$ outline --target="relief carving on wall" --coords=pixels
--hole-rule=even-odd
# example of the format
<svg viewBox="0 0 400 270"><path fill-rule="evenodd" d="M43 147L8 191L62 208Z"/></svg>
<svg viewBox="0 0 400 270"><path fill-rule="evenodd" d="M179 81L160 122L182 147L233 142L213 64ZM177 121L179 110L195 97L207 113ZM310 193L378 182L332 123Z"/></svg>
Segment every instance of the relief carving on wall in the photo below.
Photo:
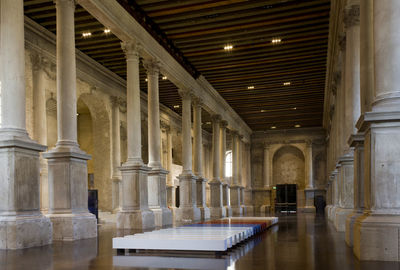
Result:
<svg viewBox="0 0 400 270"><path fill-rule="evenodd" d="M305 166L304 157L302 153L298 148L291 146L285 146L278 150L275 154L273 160L273 178L274 184L297 184L298 189L304 189L305 185Z"/></svg>

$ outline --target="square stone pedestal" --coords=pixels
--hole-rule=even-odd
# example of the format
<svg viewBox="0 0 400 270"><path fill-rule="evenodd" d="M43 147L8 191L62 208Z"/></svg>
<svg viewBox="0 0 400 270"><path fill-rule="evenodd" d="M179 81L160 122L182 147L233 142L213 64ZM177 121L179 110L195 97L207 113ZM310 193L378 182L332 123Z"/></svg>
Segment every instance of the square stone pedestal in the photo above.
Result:
<svg viewBox="0 0 400 270"><path fill-rule="evenodd" d="M66 148L58 147L42 155L48 160L49 202L49 211L47 215L53 223L53 240L64 240L69 241L97 237L97 222L96 217L88 212L88 194L87 171L87 161L91 157L77 148Z"/></svg>
<svg viewBox="0 0 400 270"><path fill-rule="evenodd" d="M38 144L28 138L27 134L21 131L21 136L27 136L23 139L11 136L7 136L0 133L0 249L20 249L51 244L52 240L52 226L50 220L40 213L40 198L39 194L40 184L40 175L39 152L44 151L46 147Z"/></svg>
<svg viewBox="0 0 400 270"><path fill-rule="evenodd" d="M231 201L232 215L235 216L243 216L244 213L242 205L240 205L241 199L240 200L241 192L241 187L236 185L232 185L234 186L231 186Z"/></svg>
<svg viewBox="0 0 400 270"><path fill-rule="evenodd" d="M354 233L354 224L357 218L363 215L363 213L360 209L360 211L353 211L353 213L349 215L348 216L346 220L345 236L345 240L348 246L353 247Z"/></svg>
<svg viewBox="0 0 400 270"><path fill-rule="evenodd" d="M127 162L120 168L122 175L122 205L121 210L117 214L117 229L151 229L155 227L155 222L154 213L148 209L148 187L147 178L150 168L142 164L131 164Z"/></svg>
<svg viewBox="0 0 400 270"><path fill-rule="evenodd" d="M227 217L231 217L232 215L232 211L230 203L230 185L225 182L222 183L223 197L223 206L225 209L226 215Z"/></svg>
<svg viewBox="0 0 400 270"><path fill-rule="evenodd" d="M196 182L196 178L193 174L189 173L187 174L183 174L179 175L180 191L180 205L176 212L176 221L186 223L190 223L202 220L201 219L201 212L197 205L196 194L197 196Z"/></svg>
<svg viewBox="0 0 400 270"><path fill-rule="evenodd" d="M306 189L304 190L305 196L305 206L299 209L301 212L306 213L316 213L316 209L314 205L314 196L315 190L311 188L310 189Z"/></svg>
<svg viewBox="0 0 400 270"><path fill-rule="evenodd" d="M334 223L335 227L338 232L345 232L346 227L346 223L347 217L353 213L354 209L341 208L339 207L335 209L334 218Z"/></svg>
<svg viewBox="0 0 400 270"><path fill-rule="evenodd" d="M148 173L148 190L149 208L154 214L155 222L155 226L160 227L172 225L172 213L170 209L168 209L167 204L166 176L169 172L161 168L152 168Z"/></svg>
<svg viewBox="0 0 400 270"><path fill-rule="evenodd" d="M197 206L200 210L201 214L201 220L206 220L210 219L211 215L210 210L207 206L206 203L206 184L207 180L205 178L201 177L197 177L196 182L196 188L197 192L196 196Z"/></svg>
<svg viewBox="0 0 400 270"><path fill-rule="evenodd" d="M356 257L360 260L385 261L400 261L400 242L399 238L400 224L400 215L362 215L355 220L354 227L354 237L353 250Z"/></svg>
<svg viewBox="0 0 400 270"><path fill-rule="evenodd" d="M226 217L226 210L223 206L223 195L222 184L220 180L218 179L213 179L213 180L209 182L211 195L210 202L211 208L210 206L211 219L215 219L222 218Z"/></svg>

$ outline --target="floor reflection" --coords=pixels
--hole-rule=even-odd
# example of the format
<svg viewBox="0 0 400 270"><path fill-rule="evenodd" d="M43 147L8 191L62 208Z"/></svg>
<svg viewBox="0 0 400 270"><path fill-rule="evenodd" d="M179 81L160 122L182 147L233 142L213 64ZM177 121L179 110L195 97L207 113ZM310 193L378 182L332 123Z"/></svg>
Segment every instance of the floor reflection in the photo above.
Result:
<svg viewBox="0 0 400 270"><path fill-rule="evenodd" d="M146 254L123 256L117 256L112 247L112 238L118 235L132 234L133 231L125 232L117 231L113 225L100 225L99 230L99 238L72 242L58 242L48 246L15 251L0 251L0 270L31 270L41 269L50 270L57 269L92 270L113 269L117 270L138 269L218 269L240 270L259 269L265 270L308 269L370 270L374 269L385 270L400 269L400 264L396 262L359 262L353 255L352 249L346 246L343 233L336 232L334 228L323 216L303 215L282 216L278 225L238 246L226 254L218 258L214 256L180 256L166 257L159 254L150 255Z"/></svg>

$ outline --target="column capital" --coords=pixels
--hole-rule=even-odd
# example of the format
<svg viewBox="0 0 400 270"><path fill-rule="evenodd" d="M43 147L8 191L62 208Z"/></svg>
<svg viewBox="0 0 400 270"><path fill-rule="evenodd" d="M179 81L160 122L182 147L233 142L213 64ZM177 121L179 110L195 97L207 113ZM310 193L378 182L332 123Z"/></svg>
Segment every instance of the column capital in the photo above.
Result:
<svg viewBox="0 0 400 270"><path fill-rule="evenodd" d="M60 4L67 4L71 6L69 7L73 7L75 10L76 4L77 6L77 1L75 0L53 0L53 3L57 5Z"/></svg>
<svg viewBox="0 0 400 270"><path fill-rule="evenodd" d="M116 106L123 107L125 106L126 108L126 103L123 99L122 97L114 96L110 96L110 102L113 107Z"/></svg>
<svg viewBox="0 0 400 270"><path fill-rule="evenodd" d="M221 115L217 114L215 114L211 116L212 121L213 123L218 122L219 123L220 122L222 118Z"/></svg>
<svg viewBox="0 0 400 270"><path fill-rule="evenodd" d="M163 128L166 132L170 132L170 127L169 123L165 122L167 121L160 120L160 126L162 130Z"/></svg>
<svg viewBox="0 0 400 270"><path fill-rule="evenodd" d="M141 49L141 47L139 43L134 40L129 40L131 41L127 41L121 42L121 47L124 53L127 60L134 59L139 59L139 52Z"/></svg>
<svg viewBox="0 0 400 270"><path fill-rule="evenodd" d="M220 126L222 127L220 128L227 128L228 124L229 123L225 120L221 120Z"/></svg>
<svg viewBox="0 0 400 270"><path fill-rule="evenodd" d="M313 141L311 140L306 140L305 142L307 147L312 147L313 143Z"/></svg>
<svg viewBox="0 0 400 270"><path fill-rule="evenodd" d="M343 21L345 26L345 28L349 28L353 26L361 24L360 23L360 6L359 4L355 4L345 8L344 11Z"/></svg>
<svg viewBox="0 0 400 270"><path fill-rule="evenodd" d="M269 143L264 143L264 145L263 145L265 150L269 150L271 146L271 144Z"/></svg>
<svg viewBox="0 0 400 270"><path fill-rule="evenodd" d="M143 65L146 70L147 75L154 75L158 76L159 75L161 66L159 61L155 59L144 59L143 61Z"/></svg>
<svg viewBox="0 0 400 270"><path fill-rule="evenodd" d="M42 69L50 68L50 62L48 58L36 52L32 52L30 56L31 57L32 69L35 71Z"/></svg>
<svg viewBox="0 0 400 270"><path fill-rule="evenodd" d="M204 104L203 99L199 97L194 96L193 99L193 106L196 107L202 107Z"/></svg>
<svg viewBox="0 0 400 270"><path fill-rule="evenodd" d="M230 133L232 137L238 137L239 134L238 131L234 130L231 130Z"/></svg>
<svg viewBox="0 0 400 270"><path fill-rule="evenodd" d="M193 91L187 88L180 88L179 87L178 92L182 99L186 99L190 98L191 99L195 97Z"/></svg>

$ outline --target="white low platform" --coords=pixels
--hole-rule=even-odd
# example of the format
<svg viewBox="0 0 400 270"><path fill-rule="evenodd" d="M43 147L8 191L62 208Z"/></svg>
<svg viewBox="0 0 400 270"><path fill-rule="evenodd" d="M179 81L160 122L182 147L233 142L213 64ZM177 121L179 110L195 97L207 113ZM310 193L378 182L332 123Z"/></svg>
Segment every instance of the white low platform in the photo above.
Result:
<svg viewBox="0 0 400 270"><path fill-rule="evenodd" d="M223 252L245 240L253 236L255 231L255 226L260 226L260 224L251 224L251 221L266 222L271 225L277 223L277 218L244 218L224 219L220 220L223 222L227 221L227 223L214 223L196 224L174 228L157 230L150 232L140 233L123 237L113 238L113 249L122 250L164 250L187 251L194 251ZM236 222L243 220L243 224Z"/></svg>

